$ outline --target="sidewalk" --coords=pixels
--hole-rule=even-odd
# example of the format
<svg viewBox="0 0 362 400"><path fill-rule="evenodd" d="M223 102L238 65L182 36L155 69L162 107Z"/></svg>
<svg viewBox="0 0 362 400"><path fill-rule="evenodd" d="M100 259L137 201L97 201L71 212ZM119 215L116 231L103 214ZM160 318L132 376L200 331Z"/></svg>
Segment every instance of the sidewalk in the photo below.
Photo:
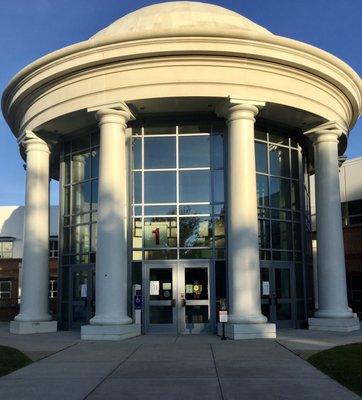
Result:
<svg viewBox="0 0 362 400"><path fill-rule="evenodd" d="M309 336L307 331L284 330L279 333L281 344L273 340L222 341L218 337L210 335L180 336L156 335L142 336L122 342L80 342L78 333L70 332L59 332L55 334L33 335L21 337L7 334L4 327L0 325L0 343L31 352L55 352L54 354L0 379L0 398L19 400L32 399L41 400L45 399L90 400L102 399L169 400L177 399L198 400L266 399L270 400L283 399L350 400L359 398L291 352L285 346L298 348L312 346L330 346L332 342L349 340L344 334L331 335L324 344L324 338L314 334ZM351 340L362 341L361 332L357 333Z"/></svg>

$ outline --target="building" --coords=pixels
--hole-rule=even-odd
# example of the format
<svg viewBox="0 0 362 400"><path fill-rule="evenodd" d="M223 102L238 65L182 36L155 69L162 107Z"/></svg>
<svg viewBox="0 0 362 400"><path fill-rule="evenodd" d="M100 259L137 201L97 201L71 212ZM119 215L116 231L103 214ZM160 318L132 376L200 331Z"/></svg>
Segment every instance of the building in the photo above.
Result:
<svg viewBox="0 0 362 400"><path fill-rule="evenodd" d="M21 279L23 244L24 206L0 206L0 321L7 321L14 318L19 312L19 299L21 295L20 285ZM58 274L58 222L59 218L57 206L51 206L49 211L50 217L50 223L49 230L50 234L49 243L49 288L50 310L52 315L56 317L57 278Z"/></svg>
<svg viewBox="0 0 362 400"><path fill-rule="evenodd" d="M148 332L194 333L216 331L217 309L226 305L228 310L227 334L231 339L275 337L277 326L285 326L347 331L360 328L358 320L348 307L338 177L338 157L346 148L349 133L361 113L362 80L349 66L332 55L307 44L277 36L239 14L215 5L193 2L169 2L142 8L119 19L87 40L52 53L36 61L18 73L9 84L3 95L2 107L5 118L20 144L20 150L27 163L26 213L21 310L11 325L11 332L26 333L57 330L57 321L52 321L47 309L48 231L49 176L60 181L60 232L59 329L70 329L81 325L81 338L117 340ZM316 200L318 227L318 310L314 313L309 176L316 171ZM141 285L142 303L142 324L134 324L132 317L132 285Z"/></svg>

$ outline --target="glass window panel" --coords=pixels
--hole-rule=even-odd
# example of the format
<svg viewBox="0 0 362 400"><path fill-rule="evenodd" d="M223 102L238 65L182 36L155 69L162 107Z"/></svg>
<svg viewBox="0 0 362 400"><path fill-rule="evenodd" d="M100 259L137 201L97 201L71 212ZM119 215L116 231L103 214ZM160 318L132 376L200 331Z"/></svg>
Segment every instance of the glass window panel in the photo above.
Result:
<svg viewBox="0 0 362 400"><path fill-rule="evenodd" d="M211 259L212 257L212 250L210 249L193 249L189 248L191 249L181 249L180 252L180 258L183 259Z"/></svg>
<svg viewBox="0 0 362 400"><path fill-rule="evenodd" d="M70 183L70 157L65 157L63 165L64 165L64 183L65 185Z"/></svg>
<svg viewBox="0 0 362 400"><path fill-rule="evenodd" d="M259 220L259 247L264 248L270 248L270 225L269 221L265 220Z"/></svg>
<svg viewBox="0 0 362 400"><path fill-rule="evenodd" d="M271 218L274 219L291 220L292 214L291 212L287 211L275 210L271 210Z"/></svg>
<svg viewBox="0 0 362 400"><path fill-rule="evenodd" d="M224 213L224 204L216 204L218 205L214 205L213 208L214 215L219 214L220 214L224 215L225 211Z"/></svg>
<svg viewBox="0 0 362 400"><path fill-rule="evenodd" d="M64 151L64 155L69 154L71 151L71 141L67 141L66 143L65 141L63 147Z"/></svg>
<svg viewBox="0 0 362 400"><path fill-rule="evenodd" d="M132 242L133 248L142 248L143 229L142 228L142 219L140 218L136 218L134 219L133 220L133 244Z"/></svg>
<svg viewBox="0 0 362 400"><path fill-rule="evenodd" d="M100 135L99 131L95 131L97 132L93 132L91 136L91 145L92 147L97 146L99 146L100 142Z"/></svg>
<svg viewBox="0 0 362 400"><path fill-rule="evenodd" d="M225 259L225 249L215 248L214 251L214 258L217 259Z"/></svg>
<svg viewBox="0 0 362 400"><path fill-rule="evenodd" d="M285 136L273 133L269 133L269 141L275 143L279 144L288 145L289 143L289 138Z"/></svg>
<svg viewBox="0 0 362 400"><path fill-rule="evenodd" d="M69 215L70 213L70 187L65 187L64 190L64 215Z"/></svg>
<svg viewBox="0 0 362 400"><path fill-rule="evenodd" d="M176 172L163 171L165 172L144 172L144 199L145 203L176 203Z"/></svg>
<svg viewBox="0 0 362 400"><path fill-rule="evenodd" d="M212 149L212 154L211 158L212 166L215 169L223 169L224 167L224 136L222 135L212 135L211 137Z"/></svg>
<svg viewBox="0 0 362 400"><path fill-rule="evenodd" d="M84 213L86 214L81 214L74 217L73 218L73 224L77 224L88 223L90 220L90 214L88 213Z"/></svg>
<svg viewBox="0 0 362 400"><path fill-rule="evenodd" d="M291 150L291 167L292 177L298 179L299 179L299 164L298 155L298 151L294 150Z"/></svg>
<svg viewBox="0 0 362 400"><path fill-rule="evenodd" d="M214 239L215 247L221 248L225 247L225 225L224 216L218 216L220 217L214 219Z"/></svg>
<svg viewBox="0 0 362 400"><path fill-rule="evenodd" d="M269 260L271 259L271 255L270 251L261 250L260 252L259 250L259 256L260 260Z"/></svg>
<svg viewBox="0 0 362 400"><path fill-rule="evenodd" d="M0 284L0 291L3 292L10 292L11 290L11 282L9 281L1 281Z"/></svg>
<svg viewBox="0 0 362 400"><path fill-rule="evenodd" d="M293 249L292 244L292 224L288 222L272 221L272 243L273 249L291 250Z"/></svg>
<svg viewBox="0 0 362 400"><path fill-rule="evenodd" d="M63 253L65 254L69 254L70 246L69 248L70 238L70 229L71 228L67 227L63 229Z"/></svg>
<svg viewBox="0 0 362 400"><path fill-rule="evenodd" d="M208 268L185 268L185 288L184 288L186 300L206 300L209 298L208 289Z"/></svg>
<svg viewBox="0 0 362 400"><path fill-rule="evenodd" d="M132 140L132 144L133 164L133 169L141 169L142 167L142 139L140 138L133 138Z"/></svg>
<svg viewBox="0 0 362 400"><path fill-rule="evenodd" d="M297 250L301 250L302 245L301 240L301 226L299 223L295 223L293 224L294 236L294 249Z"/></svg>
<svg viewBox="0 0 362 400"><path fill-rule="evenodd" d="M280 304L277 304L276 307L277 320L290 320L291 318L291 304L289 303L284 303Z"/></svg>
<svg viewBox="0 0 362 400"><path fill-rule="evenodd" d="M217 170L212 172L213 176L213 202L218 203L224 202L224 171L222 170Z"/></svg>
<svg viewBox="0 0 362 400"><path fill-rule="evenodd" d="M303 271L302 264L297 263L296 262L294 272L295 270L296 289L296 297L299 298L303 298L304 296L304 288L303 275Z"/></svg>
<svg viewBox="0 0 362 400"><path fill-rule="evenodd" d="M176 215L176 206L174 205L166 205L164 206L145 206L144 211L144 215Z"/></svg>
<svg viewBox="0 0 362 400"><path fill-rule="evenodd" d="M79 226L72 227L71 230L71 253L76 253L80 254L89 252L90 238L90 232L89 225L77 225Z"/></svg>
<svg viewBox="0 0 362 400"><path fill-rule="evenodd" d="M172 126L166 125L164 126L144 127L144 134L147 135L157 135L168 134L166 135L176 134L176 126Z"/></svg>
<svg viewBox="0 0 362 400"><path fill-rule="evenodd" d="M206 305L199 305L187 306L186 304L185 311L185 315L186 323L188 324L203 323L207 323L209 320L209 307Z"/></svg>
<svg viewBox="0 0 362 400"><path fill-rule="evenodd" d="M149 281L155 281L159 282L159 294L157 295L149 294L149 300L170 300L173 298L172 273L172 268L151 268L149 271Z"/></svg>
<svg viewBox="0 0 362 400"><path fill-rule="evenodd" d="M177 259L177 250L148 250L144 252L145 261L146 260L152 260Z"/></svg>
<svg viewBox="0 0 362 400"><path fill-rule="evenodd" d="M300 201L299 186L299 182L297 181L291 181L291 193L292 209L295 210L299 210L300 208Z"/></svg>
<svg viewBox="0 0 362 400"><path fill-rule="evenodd" d="M75 152L80 150L87 149L90 147L90 135L84 135L72 141L72 151Z"/></svg>
<svg viewBox="0 0 362 400"><path fill-rule="evenodd" d="M288 177L290 176L289 157L289 148L280 147L273 145L269 145L270 170L270 174L275 175Z"/></svg>
<svg viewBox="0 0 362 400"><path fill-rule="evenodd" d="M177 247L177 218L145 218L144 223L144 246L148 248Z"/></svg>
<svg viewBox="0 0 362 400"><path fill-rule="evenodd" d="M149 307L150 319L150 324L172 324L173 322L173 307L171 306L151 306Z"/></svg>
<svg viewBox="0 0 362 400"><path fill-rule="evenodd" d="M134 172L133 175L133 201L135 204L139 204L142 203L142 173L140 172Z"/></svg>
<svg viewBox="0 0 362 400"><path fill-rule="evenodd" d="M297 319L300 320L304 320L306 318L305 311L304 300L299 300L296 302L297 308Z"/></svg>
<svg viewBox="0 0 362 400"><path fill-rule="evenodd" d="M210 136L186 136L179 138L179 168L205 167L210 167Z"/></svg>
<svg viewBox="0 0 362 400"><path fill-rule="evenodd" d="M72 155L72 182L74 183L90 179L91 175L91 166L90 153L86 153L82 154Z"/></svg>
<svg viewBox="0 0 362 400"><path fill-rule="evenodd" d="M92 185L92 210L96 210L98 205L98 179L94 179L96 180L92 180L91 187Z"/></svg>
<svg viewBox="0 0 362 400"><path fill-rule="evenodd" d="M276 297L279 299L287 299L291 297L290 290L290 273L289 269L285 269L277 268L276 267L275 272Z"/></svg>
<svg viewBox="0 0 362 400"><path fill-rule="evenodd" d="M348 212L350 216L358 215L362 214L362 200L354 200L356 201L352 201L348 202Z"/></svg>
<svg viewBox="0 0 362 400"><path fill-rule="evenodd" d="M176 168L176 137L153 137L151 138L144 138L144 168L147 169L170 168Z"/></svg>
<svg viewBox="0 0 362 400"><path fill-rule="evenodd" d="M210 202L210 171L206 170L202 171L180 171L180 201L185 203L190 202Z"/></svg>
<svg viewBox="0 0 362 400"><path fill-rule="evenodd" d="M180 205L179 208L179 214L182 215L205 214L210 214L210 209L212 208L208 205Z"/></svg>
<svg viewBox="0 0 362 400"><path fill-rule="evenodd" d="M72 213L75 214L86 212L90 211L91 197L91 183L89 182L85 182L85 183L74 185L72 186L73 190L72 203Z"/></svg>
<svg viewBox="0 0 362 400"><path fill-rule="evenodd" d="M97 148L98 149L93 149L91 153L91 166L92 170L91 174L92 178L98 178L99 172L99 149Z"/></svg>
<svg viewBox="0 0 362 400"><path fill-rule="evenodd" d="M92 225L91 223L91 252L96 252L97 248L97 224L93 223Z"/></svg>
<svg viewBox="0 0 362 400"><path fill-rule="evenodd" d="M180 224L180 247L209 247L212 239L211 222L208 218L192 217L188 218L186 217L184 218L180 218L179 222Z"/></svg>
<svg viewBox="0 0 362 400"><path fill-rule="evenodd" d="M211 125L206 124L202 124L198 125L194 124L196 125L180 125L178 128L179 135L180 134L184 134L203 133L210 133L211 131Z"/></svg>
<svg viewBox="0 0 362 400"><path fill-rule="evenodd" d="M267 145L264 143L259 142L255 142L255 147L256 167L256 171L259 172L267 173L268 172L267 151Z"/></svg>
<svg viewBox="0 0 362 400"><path fill-rule="evenodd" d="M142 214L142 207L140 206L133 206L133 211L132 215L135 216L141 216Z"/></svg>
<svg viewBox="0 0 362 400"><path fill-rule="evenodd" d="M270 194L271 206L277 208L284 208L291 209L290 188L290 181L287 179L270 177Z"/></svg>
<svg viewBox="0 0 362 400"><path fill-rule="evenodd" d="M260 175L258 173L256 177L257 179L257 196L258 206L268 207L269 203L269 198L268 181L268 177L264 175Z"/></svg>
<svg viewBox="0 0 362 400"><path fill-rule="evenodd" d="M258 208L258 218L269 218L269 213L270 215L269 209L265 208Z"/></svg>

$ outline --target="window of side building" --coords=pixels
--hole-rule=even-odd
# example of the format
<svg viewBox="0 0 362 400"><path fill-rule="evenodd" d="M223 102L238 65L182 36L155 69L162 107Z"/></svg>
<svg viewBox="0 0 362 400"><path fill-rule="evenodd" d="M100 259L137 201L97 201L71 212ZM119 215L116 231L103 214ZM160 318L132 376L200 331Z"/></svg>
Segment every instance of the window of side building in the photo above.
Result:
<svg viewBox="0 0 362 400"><path fill-rule="evenodd" d="M13 257L13 241L7 240L1 240L0 238L0 258L5 259L9 259Z"/></svg>

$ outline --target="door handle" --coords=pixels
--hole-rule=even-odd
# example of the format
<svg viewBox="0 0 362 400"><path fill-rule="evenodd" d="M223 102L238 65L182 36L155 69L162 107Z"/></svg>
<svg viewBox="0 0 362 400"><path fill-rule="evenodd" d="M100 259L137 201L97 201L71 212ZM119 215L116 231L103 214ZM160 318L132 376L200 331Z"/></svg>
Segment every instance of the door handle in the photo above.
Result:
<svg viewBox="0 0 362 400"><path fill-rule="evenodd" d="M181 306L184 307L186 306L186 301L183 297L181 300Z"/></svg>
<svg viewBox="0 0 362 400"><path fill-rule="evenodd" d="M171 305L172 307L176 307L176 299L172 299L171 301Z"/></svg>

